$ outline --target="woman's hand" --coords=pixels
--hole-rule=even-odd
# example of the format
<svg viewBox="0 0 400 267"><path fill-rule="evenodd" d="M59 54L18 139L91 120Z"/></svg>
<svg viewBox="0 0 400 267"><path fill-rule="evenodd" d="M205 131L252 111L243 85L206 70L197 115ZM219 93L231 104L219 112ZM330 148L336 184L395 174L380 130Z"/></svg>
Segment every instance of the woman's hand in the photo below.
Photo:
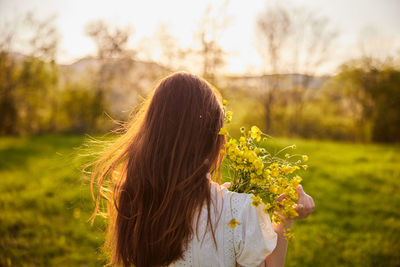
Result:
<svg viewBox="0 0 400 267"><path fill-rule="evenodd" d="M298 202L295 206L295 210L297 211L298 215L297 217L293 218L286 218L282 216L279 212L274 213L282 218L282 227L285 226L289 226L290 227L293 220L298 220L307 218L313 211L315 207L314 201L313 201L312 197L305 193L301 185L300 184L297 188L298 198ZM287 196L284 194L282 194L275 200L279 202L283 200Z"/></svg>
<svg viewBox="0 0 400 267"><path fill-rule="evenodd" d="M314 201L313 201L312 197L305 193L301 184L297 188L298 198L298 202L295 207L295 210L299 213L298 217L293 218L298 220L307 218L313 211L315 207ZM227 188L231 186L231 182L227 182L223 184L220 186ZM284 193L277 198L277 201L282 201L285 197ZM285 218L284 221L292 221ZM292 224L289 222L290 226Z"/></svg>
<svg viewBox="0 0 400 267"><path fill-rule="evenodd" d="M296 204L295 209L298 213L299 215L293 219L304 219L308 217L313 211L315 207L315 205L312 197L305 193L302 187L302 185L297 186L298 198L298 204Z"/></svg>
<svg viewBox="0 0 400 267"><path fill-rule="evenodd" d="M285 237L285 233L291 226L293 219L281 218L283 219L280 224L276 225L274 223L274 230L278 235L277 244L275 248L271 254L267 256L266 260L261 264L257 267L264 266L272 267L279 266L279 267L284 266L285 262L288 243L288 239ZM311 214L315 207L314 202L311 196L307 195L300 184L297 188L298 198L298 202L295 207L295 209L298 213L298 215L295 219L303 219L307 217ZM281 201L286 196L282 194L277 199L277 201Z"/></svg>

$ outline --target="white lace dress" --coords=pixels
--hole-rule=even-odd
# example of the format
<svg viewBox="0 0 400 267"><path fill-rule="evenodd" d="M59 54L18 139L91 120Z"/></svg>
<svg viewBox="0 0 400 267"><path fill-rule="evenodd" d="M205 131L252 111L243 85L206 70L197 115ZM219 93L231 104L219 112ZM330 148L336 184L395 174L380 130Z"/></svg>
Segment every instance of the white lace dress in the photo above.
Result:
<svg viewBox="0 0 400 267"><path fill-rule="evenodd" d="M207 209L204 205L200 219L199 226L199 238L194 236L188 246L184 254L184 259L175 262L168 266L178 267L182 266L221 267L234 267L238 263L243 266L257 266L274 250L277 240L277 235L274 231L269 215L265 214L262 210L262 205L256 208L250 205L252 201L249 194L243 194L231 192L212 181L211 191L213 204L211 207L211 218L214 225L216 225L215 232L215 237L217 245L216 250L211 233L208 230L202 241L206 229L207 217ZM241 224L232 229L228 224L232 219L232 215ZM217 225L218 214L220 214L220 219Z"/></svg>

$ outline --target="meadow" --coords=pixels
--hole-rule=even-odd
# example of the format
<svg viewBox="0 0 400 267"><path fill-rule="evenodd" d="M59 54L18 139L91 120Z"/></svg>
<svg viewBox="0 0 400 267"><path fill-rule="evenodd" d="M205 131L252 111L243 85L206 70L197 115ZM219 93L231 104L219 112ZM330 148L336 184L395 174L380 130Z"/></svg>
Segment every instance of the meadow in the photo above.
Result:
<svg viewBox="0 0 400 267"><path fill-rule="evenodd" d="M286 145L297 144L297 152L309 155L309 169L303 173L303 188L314 198L316 206L315 212L306 220L296 222L292 228L296 238L289 244L287 266L400 266L400 145L359 144L293 139L276 139L266 145L272 150ZM105 225L100 217L92 227L88 221L93 209L93 204L90 195L88 178L83 175L81 170L84 158L77 156L83 152L80 147L87 137L83 136L38 136L36 137L9 137L0 139L0 266L100 266L106 262L101 252Z"/></svg>

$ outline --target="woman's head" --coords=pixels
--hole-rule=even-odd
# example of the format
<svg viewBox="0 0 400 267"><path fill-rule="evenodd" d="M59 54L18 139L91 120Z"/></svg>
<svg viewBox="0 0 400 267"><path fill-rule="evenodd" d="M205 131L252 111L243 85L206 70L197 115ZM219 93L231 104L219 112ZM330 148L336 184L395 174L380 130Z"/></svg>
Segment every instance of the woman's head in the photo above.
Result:
<svg viewBox="0 0 400 267"><path fill-rule="evenodd" d="M109 177L114 186L113 195L114 205L109 208L110 222L108 244L112 251L112 264L144 266L164 266L181 257L185 246L194 233L192 224L196 213L204 203L210 210L210 185L206 177L207 172L214 172L220 163L219 152L225 140L218 132L223 125L224 114L217 92L205 81L191 74L181 72L170 75L161 81L136 117L130 122L126 131L115 143L115 147L101 158L92 176L92 182L98 178L98 191L102 189L104 178ZM210 217L207 221L213 233ZM96 213L100 201L98 195Z"/></svg>
<svg viewBox="0 0 400 267"><path fill-rule="evenodd" d="M193 175L195 171L208 171L210 164L215 163L224 137L217 134L222 126L224 114L216 93L207 82L191 74L180 72L169 76L162 80L154 91L146 111L144 119L137 138L146 145L143 152L148 162L152 162L155 158L159 159L154 166L163 171L160 173L170 177L180 166L185 167L187 173L180 173L181 177Z"/></svg>

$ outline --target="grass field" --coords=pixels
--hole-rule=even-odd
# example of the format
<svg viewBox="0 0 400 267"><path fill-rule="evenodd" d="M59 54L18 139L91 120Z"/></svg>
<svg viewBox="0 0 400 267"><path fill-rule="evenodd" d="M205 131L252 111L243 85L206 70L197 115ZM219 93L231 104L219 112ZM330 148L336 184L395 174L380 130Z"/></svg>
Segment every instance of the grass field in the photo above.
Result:
<svg viewBox="0 0 400 267"><path fill-rule="evenodd" d="M273 147L296 143L298 152L310 155L309 170L304 175L304 188L315 200L316 210L307 220L295 222L293 229L296 236L289 246L287 266L400 266L400 147L387 145L366 145L328 142L278 139L274 142ZM46 137L0 138L0 266L101 266L104 262L101 256L100 249L103 239L104 224L99 219L93 227L87 222L93 207L89 193L89 181L79 172L83 160L76 157L80 152L78 148L86 138L81 136L44 136Z"/></svg>

